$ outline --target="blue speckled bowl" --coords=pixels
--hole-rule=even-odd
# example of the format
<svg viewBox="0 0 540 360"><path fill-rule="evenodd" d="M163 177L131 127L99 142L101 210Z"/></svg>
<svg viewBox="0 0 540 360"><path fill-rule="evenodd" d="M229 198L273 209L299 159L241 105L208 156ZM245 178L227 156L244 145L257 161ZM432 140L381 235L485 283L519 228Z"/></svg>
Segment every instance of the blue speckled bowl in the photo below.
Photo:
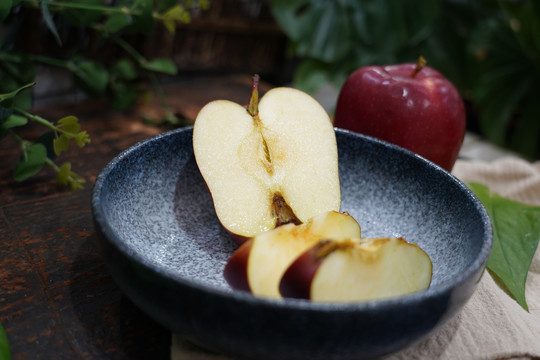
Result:
<svg viewBox="0 0 540 360"><path fill-rule="evenodd" d="M231 290L223 278L222 269L236 247L216 218L211 199L193 157L191 127L166 133L138 144L119 155L100 173L93 190L92 205L95 224L110 271L120 287L134 303L163 325L208 349L240 358L261 359L356 359L376 357L403 349L429 334L456 314L472 294L483 272L492 243L491 224L484 208L467 187L443 170L422 158L402 149L377 140L337 129L343 208L358 220L365 236L399 235L420 245L431 256L434 271L432 285L427 291L389 300L342 304L325 304L299 300L268 300Z"/></svg>

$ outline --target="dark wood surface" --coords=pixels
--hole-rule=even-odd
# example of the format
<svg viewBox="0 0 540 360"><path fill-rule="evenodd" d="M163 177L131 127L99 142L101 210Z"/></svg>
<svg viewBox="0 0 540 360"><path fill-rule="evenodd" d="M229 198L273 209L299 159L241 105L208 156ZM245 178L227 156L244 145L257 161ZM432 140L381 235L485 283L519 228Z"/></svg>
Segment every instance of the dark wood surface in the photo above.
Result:
<svg viewBox="0 0 540 360"><path fill-rule="evenodd" d="M93 226L90 202L93 183L101 170L114 156L135 143L168 129L143 124L141 118L145 115L157 117L163 110L157 99L125 114L109 110L104 103L92 101L70 106L58 106L37 110L39 115L54 121L66 115L75 115L80 119L83 129L89 132L92 142L83 149L75 148L62 155L58 162L70 161L74 171L86 179L85 189L74 191L64 189L55 183L53 171L46 169L26 181L18 183L12 179L12 172L20 155L15 141L8 137L0 141L0 322L6 330L14 359L166 359L170 357L170 332L149 318L121 293L111 277L101 255ZM251 77L241 75L222 77L185 77L164 87L167 102L174 113L191 123L199 110L207 101L222 98L246 104L249 96ZM42 133L43 129L35 125L23 129L22 135L29 139Z"/></svg>

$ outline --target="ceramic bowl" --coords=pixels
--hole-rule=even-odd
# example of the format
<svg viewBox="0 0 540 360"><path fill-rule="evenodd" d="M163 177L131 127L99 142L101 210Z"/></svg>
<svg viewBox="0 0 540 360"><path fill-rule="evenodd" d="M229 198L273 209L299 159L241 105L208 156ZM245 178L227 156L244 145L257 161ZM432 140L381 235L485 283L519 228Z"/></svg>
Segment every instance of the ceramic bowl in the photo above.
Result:
<svg viewBox="0 0 540 360"><path fill-rule="evenodd" d="M347 211L359 221L364 236L403 236L407 241L419 243L433 261L433 280L428 290L393 299L352 303L319 303L295 299L273 300L255 297L247 293L232 290L223 278L223 268L236 246L216 218L211 198L195 162L192 147L192 128L184 128L162 134L137 144L114 158L99 175L93 188L92 207L96 230L111 274L122 290L136 305L160 323L202 347L238 359L301 359L320 360L373 358L398 351L426 337L456 314L470 297L483 273L492 243L491 223L483 206L470 190L452 175L419 156L393 145L336 128L342 196L342 211Z"/></svg>

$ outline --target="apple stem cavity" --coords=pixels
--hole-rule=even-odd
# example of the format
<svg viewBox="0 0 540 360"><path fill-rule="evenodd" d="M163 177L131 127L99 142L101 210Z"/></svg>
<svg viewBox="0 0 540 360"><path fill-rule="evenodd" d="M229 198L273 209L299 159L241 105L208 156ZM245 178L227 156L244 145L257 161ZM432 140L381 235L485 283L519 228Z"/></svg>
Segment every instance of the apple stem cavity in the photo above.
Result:
<svg viewBox="0 0 540 360"><path fill-rule="evenodd" d="M427 63L427 60L422 56L420 56L417 61L416 66L411 75L412 79L413 78L424 68Z"/></svg>

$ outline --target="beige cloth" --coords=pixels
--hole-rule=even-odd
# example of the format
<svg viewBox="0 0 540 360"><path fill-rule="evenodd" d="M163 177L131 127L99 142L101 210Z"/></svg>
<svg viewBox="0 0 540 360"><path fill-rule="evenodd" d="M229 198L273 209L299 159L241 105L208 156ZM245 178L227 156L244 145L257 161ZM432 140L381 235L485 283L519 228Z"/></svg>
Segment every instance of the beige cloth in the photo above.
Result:
<svg viewBox="0 0 540 360"><path fill-rule="evenodd" d="M460 313L432 335L421 342L401 352L384 358L384 360L405 360L414 359L453 360L457 359L468 360L540 359L540 249L536 254L530 269L526 286L526 297L529 307L528 313L496 285L489 273L485 273L476 291ZM454 175L464 182L478 182L489 186L491 190L501 195L521 202L540 206L540 161L532 164L516 158L504 158L491 162L479 162L457 161L453 171ZM173 335L171 356L172 360L231 360L222 356L209 353L190 344L178 336Z"/></svg>

